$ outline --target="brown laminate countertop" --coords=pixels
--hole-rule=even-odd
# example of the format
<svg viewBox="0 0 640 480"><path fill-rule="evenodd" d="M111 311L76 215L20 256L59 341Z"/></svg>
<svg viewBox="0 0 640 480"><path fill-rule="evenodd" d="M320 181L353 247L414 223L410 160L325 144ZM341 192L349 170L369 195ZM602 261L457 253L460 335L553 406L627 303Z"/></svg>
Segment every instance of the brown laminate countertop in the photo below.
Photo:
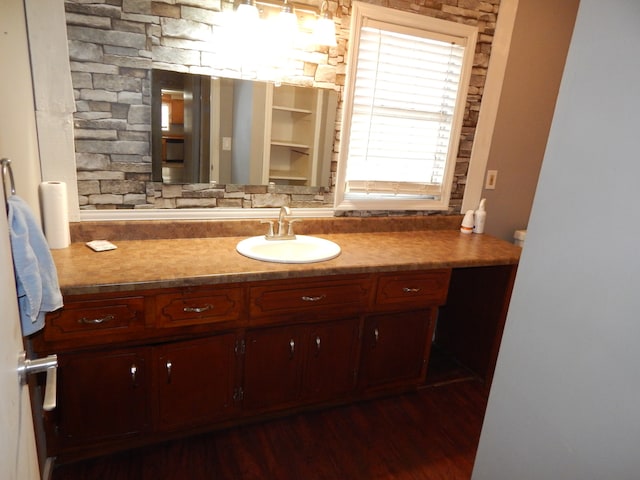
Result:
<svg viewBox="0 0 640 480"><path fill-rule="evenodd" d="M337 258L322 262L303 264L287 264L264 262L247 258L236 252L236 244L245 237L184 238L149 240L126 240L114 241L118 248L110 251L94 252L81 242L73 243L70 247L52 251L62 291L65 295L87 294L101 292L134 291L148 289L329 275L455 267L463 267L518 264L521 248L502 240L487 235L463 234L456 230L426 230L422 231L363 233L317 234L341 245L342 252Z"/></svg>

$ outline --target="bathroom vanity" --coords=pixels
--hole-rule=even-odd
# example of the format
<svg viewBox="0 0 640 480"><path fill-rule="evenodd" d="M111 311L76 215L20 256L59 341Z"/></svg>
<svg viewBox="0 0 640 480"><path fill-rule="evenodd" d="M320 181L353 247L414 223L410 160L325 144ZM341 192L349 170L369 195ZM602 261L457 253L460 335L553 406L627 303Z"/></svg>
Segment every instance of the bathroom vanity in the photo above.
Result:
<svg viewBox="0 0 640 480"><path fill-rule="evenodd" d="M521 248L485 235L463 235L452 230L318 234L341 245L341 255L326 262L303 264L277 264L252 260L237 253L234 247L243 237L188 238L115 241L117 250L95 253L80 242L54 252L65 303L64 308L48 315L45 329L34 338L34 347L39 355L58 353L58 407L45 418L49 454L70 460L305 410L405 392L426 385L432 340L490 385L519 255Z"/></svg>

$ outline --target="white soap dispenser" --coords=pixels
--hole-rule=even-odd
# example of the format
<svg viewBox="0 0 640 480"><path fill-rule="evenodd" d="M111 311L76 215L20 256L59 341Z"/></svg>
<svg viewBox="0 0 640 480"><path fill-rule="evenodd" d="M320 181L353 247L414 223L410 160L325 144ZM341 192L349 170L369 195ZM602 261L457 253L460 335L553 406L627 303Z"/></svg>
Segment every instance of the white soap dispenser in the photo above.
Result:
<svg viewBox="0 0 640 480"><path fill-rule="evenodd" d="M474 210L468 210L465 214L462 221L460 229L461 233L468 234L473 233L474 223Z"/></svg>
<svg viewBox="0 0 640 480"><path fill-rule="evenodd" d="M485 205L486 199L483 198L480 202L478 209L474 212L474 225L473 232L475 233L482 234L484 231L486 218L486 214Z"/></svg>

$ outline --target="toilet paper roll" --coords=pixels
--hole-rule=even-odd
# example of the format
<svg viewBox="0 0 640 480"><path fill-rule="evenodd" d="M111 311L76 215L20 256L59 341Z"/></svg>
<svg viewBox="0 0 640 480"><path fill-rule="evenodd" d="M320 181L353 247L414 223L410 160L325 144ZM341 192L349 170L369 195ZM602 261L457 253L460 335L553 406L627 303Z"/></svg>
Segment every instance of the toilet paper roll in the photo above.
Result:
<svg viewBox="0 0 640 480"><path fill-rule="evenodd" d="M49 181L40 183L39 190L44 233L50 248L54 249L67 248L70 244L70 234L68 216L67 189L65 182L53 181Z"/></svg>

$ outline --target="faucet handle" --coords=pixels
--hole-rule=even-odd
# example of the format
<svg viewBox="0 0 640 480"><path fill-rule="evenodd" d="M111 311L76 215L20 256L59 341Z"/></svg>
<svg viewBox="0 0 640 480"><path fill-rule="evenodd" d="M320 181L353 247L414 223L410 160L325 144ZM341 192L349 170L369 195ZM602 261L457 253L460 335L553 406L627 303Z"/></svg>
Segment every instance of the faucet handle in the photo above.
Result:
<svg viewBox="0 0 640 480"><path fill-rule="evenodd" d="M295 222L299 222L303 220L300 218L293 218L288 220L288 229L287 236L295 236L294 232L293 231L293 225Z"/></svg>
<svg viewBox="0 0 640 480"><path fill-rule="evenodd" d="M263 224L269 224L268 232L266 235L267 238L272 237L274 237L274 221L272 220L261 220L260 223Z"/></svg>

